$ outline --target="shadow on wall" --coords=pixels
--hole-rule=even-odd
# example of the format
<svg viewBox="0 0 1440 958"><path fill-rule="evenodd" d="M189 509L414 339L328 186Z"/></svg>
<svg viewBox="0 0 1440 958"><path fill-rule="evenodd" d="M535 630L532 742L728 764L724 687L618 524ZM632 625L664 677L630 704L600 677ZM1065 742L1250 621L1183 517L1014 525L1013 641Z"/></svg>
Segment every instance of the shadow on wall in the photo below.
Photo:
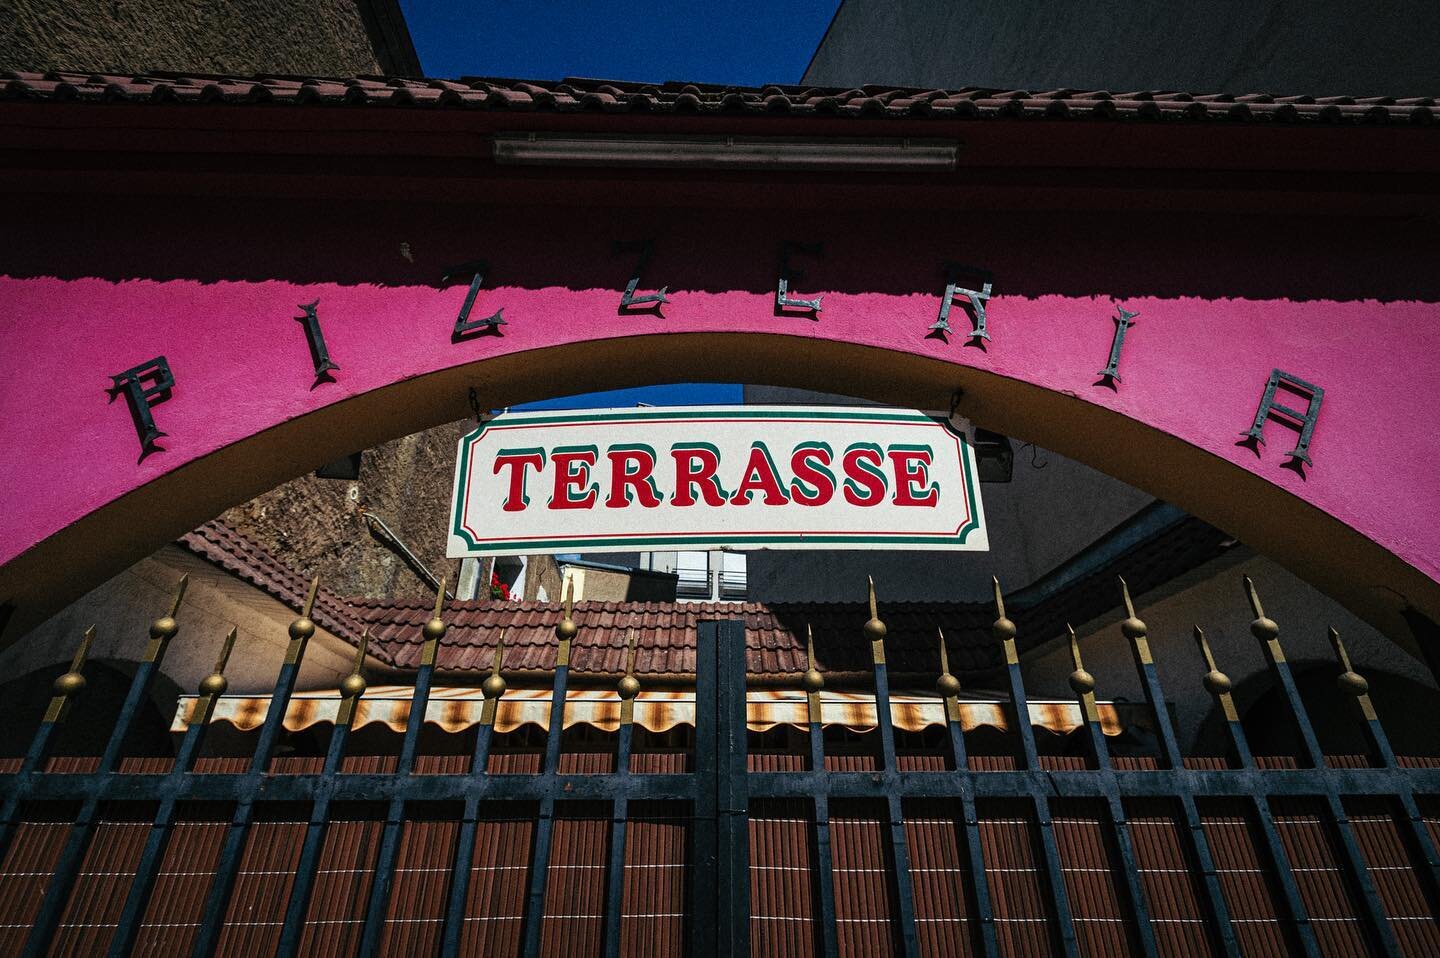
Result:
<svg viewBox="0 0 1440 958"><path fill-rule="evenodd" d="M1432 720L1440 710L1440 690L1389 672L1365 670L1371 701L1396 755L1440 755L1440 724ZM1339 671L1335 663L1292 663L1293 674L1311 724L1323 752L1329 755L1362 755L1367 749L1350 699L1337 689L1335 681ZM1242 710L1242 724L1254 755L1302 755L1298 728L1286 698L1268 673L1262 673L1239 685L1234 692ZM1210 710L1199 733L1194 751L1198 754L1224 754L1227 745L1219 708Z"/></svg>
<svg viewBox="0 0 1440 958"><path fill-rule="evenodd" d="M90 662L84 667L86 686L73 700L69 714L61 726L51 754L55 756L102 756L130 687L136 662ZM68 663L56 663L0 685L0 759L24 756L51 700L53 680L70 669ZM171 756L174 751L168 729L180 688L161 674L155 681L151 697L143 703L132 724L122 755L128 756ZM171 702L171 711L163 711L158 702Z"/></svg>
<svg viewBox="0 0 1440 958"><path fill-rule="evenodd" d="M474 207L370 201L287 200L244 204L201 196L158 207L147 198L68 199L46 196L15 199L0 222L47 222L55 235L85 236L85 244L38 243L4 250L4 273L14 278L194 280L201 283L279 281L407 288L442 285L441 277L466 250L504 248L490 256L484 287L613 289L618 299L635 267L634 256L611 249L616 233L654 237L654 254L645 266L645 284L677 292L742 290L772 295L777 279L779 241L797 235L790 212L633 209L620 221L608 210L567 209L562 227L527 210L487 209L484 231L476 230ZM1325 229L1312 229L1294 217L1251 218L1237 231L1235 216L1209 213L1109 213L1104 242L1096 242L1092 214L972 211L966 214L966 233L984 237L985 269L997 277L997 294L1033 298L1046 295L1123 297L1140 296L1312 300L1440 301L1440 276L1428 268L1438 241L1420 219L1331 219ZM804 235L828 238L821 253L796 257L804 291L940 295L946 286L943 265L956 226L953 212L863 213L866 234L883 240L891 255L876 259L874 240L846 240L856 231L857 213L845 209L807 216ZM306 228L276 233L273 226L279 212ZM428 237L403 257L399 239ZM103 261L90 254L97 245L107 250Z"/></svg>

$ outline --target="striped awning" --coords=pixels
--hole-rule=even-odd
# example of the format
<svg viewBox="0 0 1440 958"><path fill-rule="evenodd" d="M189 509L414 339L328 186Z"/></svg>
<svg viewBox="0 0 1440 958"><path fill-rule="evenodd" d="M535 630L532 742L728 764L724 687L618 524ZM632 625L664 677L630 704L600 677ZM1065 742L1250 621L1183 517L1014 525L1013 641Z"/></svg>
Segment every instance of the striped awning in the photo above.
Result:
<svg viewBox="0 0 1440 958"><path fill-rule="evenodd" d="M747 694L747 728L762 732L784 724L804 729L808 724L805 692L797 690L750 690ZM634 723L654 733L695 722L694 691L641 691L634 708ZM453 734L479 723L483 702L481 690L474 687L432 687L425 720ZM368 689L357 705L354 728L379 723L403 733L409 717L413 689L408 686L379 686ZM567 692L563 727L586 725L613 732L620 726L620 697L612 690L580 689ZM499 703L494 724L496 732L510 732L528 724L549 727L552 692L542 689L508 689ZM820 693L822 722L862 733L877 726L874 695L859 692L825 691ZM891 694L892 720L895 728L910 732L947 724L943 701L934 695ZM335 721L341 699L337 689L294 694L283 722L291 732ZM258 728L267 716L269 696L226 695L217 702L212 721L226 721L244 732ZM1071 700L1029 700L1031 724L1062 735L1082 724L1080 708ZM1005 732L1009 726L1005 702L960 701L961 724L966 731L984 725ZM1117 735L1137 717L1126 714L1134 708L1102 701L1098 707L1105 735ZM196 696L180 696L171 731L183 733Z"/></svg>

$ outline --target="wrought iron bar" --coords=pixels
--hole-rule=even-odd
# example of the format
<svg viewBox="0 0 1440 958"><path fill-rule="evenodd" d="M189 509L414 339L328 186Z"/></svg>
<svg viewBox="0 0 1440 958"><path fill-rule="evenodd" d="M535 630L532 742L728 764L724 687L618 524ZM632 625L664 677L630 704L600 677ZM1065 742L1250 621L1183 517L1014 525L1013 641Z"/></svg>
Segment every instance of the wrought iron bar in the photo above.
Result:
<svg viewBox="0 0 1440 958"><path fill-rule="evenodd" d="M621 943L621 920L624 884L623 876L628 804L626 793L622 790L612 799L609 843L605 890L604 951L605 958L619 958ZM615 773L623 782L629 775L633 729L634 704L641 685L634 676L635 632L631 627L627 640L627 662L625 674L619 682L617 690L621 700L620 726L617 731L617 748L615 758Z"/></svg>
<svg viewBox="0 0 1440 958"><path fill-rule="evenodd" d="M1251 634L1261 643L1269 668L1289 707L1302 740L1302 756L1312 768L1325 768L1325 760L1279 640L1279 625L1265 615L1253 582L1247 574L1242 580L1254 617L1250 625ZM1342 793L1328 778L1323 796L1340 843L1346 869L1355 887L1360 891L1362 908L1371 934L1383 952L1389 956L1401 953L1343 806Z"/></svg>
<svg viewBox="0 0 1440 958"><path fill-rule="evenodd" d="M26 798L37 773L43 769L53 747L58 729L68 716L72 699L83 691L86 681L82 672L96 633L96 627L92 624L83 634L69 670L56 678L53 684L53 696L16 775L12 780L0 817L0 861L4 860L13 838L22 804Z"/></svg>
<svg viewBox="0 0 1440 958"><path fill-rule="evenodd" d="M368 628L362 635L350 674L342 681L340 687L341 699L322 770L323 782L312 806L276 953L277 958L288 958L298 953L305 926L306 917L328 826L334 776L340 772L357 705L366 688L362 670L370 637Z"/></svg>
<svg viewBox="0 0 1440 958"><path fill-rule="evenodd" d="M1015 639L1017 632L1015 624L1006 616L1002 591L997 578L992 577L993 588L997 617L992 626L992 636L1002 644L1010 693L1013 724L1020 742L1019 758L1022 768L1033 771L1040 767ZM1047 882L1055 912L1056 935L1061 952L1069 958L1078 955L1078 945L1075 937L1071 912L1049 806L1048 778L1046 786L1037 788L1027 796L1036 816Z"/></svg>
<svg viewBox="0 0 1440 958"><path fill-rule="evenodd" d="M1160 746L1159 764L1165 769L1184 769L1184 762L1148 641L1148 626L1137 616L1125 579L1118 578L1126 616L1121 625L1121 631L1129 644L1148 707L1153 715ZM1177 793L1185 823L1187 847L1200 874L1206 901L1213 923L1207 930L1213 944L1226 954L1238 954L1239 947L1201 816L1188 786L1189 778L1182 775L1180 781L1186 786Z"/></svg>
<svg viewBox="0 0 1440 958"><path fill-rule="evenodd" d="M467 897L480 811L477 789L467 791L452 868L442 940L442 955L449 958L459 953L466 917ZM491 672L481 685L484 702L473 748L469 775L478 782L486 775L495 721L500 701L506 689L502 671L505 629L499 634Z"/></svg>
<svg viewBox="0 0 1440 958"><path fill-rule="evenodd" d="M1085 670L1077 636L1071 626L1066 624L1074 669L1068 680L1080 708L1087 749L1094 768L1099 772L1104 791L1103 795L1110 816L1120 867L1122 884L1129 902L1141 951L1148 956L1156 955L1157 948L1139 868L1123 802L1116 786L1108 749L1094 694L1096 683L1094 676Z"/></svg>
<svg viewBox="0 0 1440 958"><path fill-rule="evenodd" d="M272 694L248 771L240 780L233 799L236 803L231 822L218 860L231 866L217 870L207 897L201 922L192 951L193 958L207 958L215 951L238 873L238 866L248 837L256 799L262 787L273 784L265 781L265 774L278 739L309 640L317 629L311 616L319 583L317 577L312 579L300 616L291 623L288 630L290 639Z"/></svg>
<svg viewBox="0 0 1440 958"><path fill-rule="evenodd" d="M813 793L816 870L814 885L818 907L817 921L821 953L828 956L838 953L833 858L830 830L828 796L822 788ZM808 769L817 776L823 776L825 772L822 704L820 694L824 686L824 676L817 668L814 650L813 630L807 624L807 669L800 680L806 693L808 732Z"/></svg>
<svg viewBox="0 0 1440 958"><path fill-rule="evenodd" d="M890 855L896 892L896 902L901 951L908 958L918 955L914 917L913 891L901 796L892 790L887 793L886 807ZM882 764L881 777L888 782L893 781L898 772L884 645L887 630L878 613L873 577L867 580L870 618L864 625L865 634L870 641L874 674L877 732L880 737Z"/></svg>
<svg viewBox="0 0 1440 958"><path fill-rule="evenodd" d="M407 793L402 789L393 796L388 805L368 901L363 930L357 954L368 957L379 953L394 875L394 870L405 817ZM424 640L421 663L417 671L410 709L394 775L396 781L403 781L412 776L420 733L424 725L439 643L444 637L447 627L441 616L446 595L445 580L442 576L437 589L434 612L422 629Z"/></svg>
<svg viewBox="0 0 1440 958"><path fill-rule="evenodd" d="M172 794L161 801L146 840L114 934L107 950L108 958L121 958L132 950L151 897L156 877L174 827L177 800ZM228 686L224 672L237 638L237 630L232 627L224 641L214 669L200 684L176 757L167 778L171 786L179 785L191 773L217 702Z"/></svg>
<svg viewBox="0 0 1440 958"><path fill-rule="evenodd" d="M1342 670L1336 681L1338 690L1352 701L1353 712L1365 737L1371 759L1386 768L1397 768L1397 761L1387 736L1370 699L1368 682L1354 668L1338 631L1331 627L1328 636ZM1425 896L1433 914L1440 915L1440 857L1411 791L1407 788L1398 792L1396 796L1404 812L1405 838L1415 851L1423 864L1426 879Z"/></svg>
<svg viewBox="0 0 1440 958"><path fill-rule="evenodd" d="M1286 910L1303 952L1309 958L1321 955L1318 941L1296 881L1267 797L1263 789L1258 788L1247 797L1257 816L1270 862L1278 878ZM1231 693L1232 681L1218 667L1202 628L1196 624L1193 634L1207 668L1202 680L1203 687L1216 701L1225 722L1233 762L1236 770L1256 775L1254 760ZM1185 780L1187 784L1195 778L1189 775Z"/></svg>
<svg viewBox="0 0 1440 958"><path fill-rule="evenodd" d="M937 682L937 690L943 698L954 767L954 779L958 788L962 819L964 854L969 867L969 880L962 891L967 896L978 927L978 938L981 954L989 958L999 955L993 907L984 861L973 790L958 700L961 689L959 681L950 672L947 647L943 632L937 629L940 651L941 673Z"/></svg>
<svg viewBox="0 0 1440 958"><path fill-rule="evenodd" d="M540 776L544 790L540 799L531 859L531 869L526 901L522 953L526 956L538 956L542 939L545 894L547 885L555 808L555 785L562 739L571 647L578 630L574 621L571 582L567 579L564 596L564 617L555 629L558 641L555 675L543 768Z"/></svg>
<svg viewBox="0 0 1440 958"><path fill-rule="evenodd" d="M38 956L47 952L57 929L98 822L100 797L93 793L84 802L54 868L41 906L35 918L23 952L27 956ZM118 766L120 755L136 716L144 704L171 640L180 630L176 620L188 583L188 575L182 575L168 613L152 622L149 631L150 639L143 657L132 679L120 713L113 725L104 751L94 774L107 777ZM57 680L56 691L60 691L70 675L80 675L73 667L71 672ZM69 708L69 696L62 698L61 711Z"/></svg>

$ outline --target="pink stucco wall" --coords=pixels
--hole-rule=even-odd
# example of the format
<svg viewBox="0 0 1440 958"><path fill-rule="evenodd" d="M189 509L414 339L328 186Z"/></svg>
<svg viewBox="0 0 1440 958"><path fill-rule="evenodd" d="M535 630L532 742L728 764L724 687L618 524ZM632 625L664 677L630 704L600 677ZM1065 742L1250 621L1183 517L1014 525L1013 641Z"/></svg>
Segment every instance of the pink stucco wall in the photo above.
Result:
<svg viewBox="0 0 1440 958"><path fill-rule="evenodd" d="M1350 525L1434 580L1440 580L1440 433L1440 297L1433 285L1434 243L1379 222L1313 229L1303 221L1132 216L834 213L797 221L758 214L531 210L479 213L461 210L161 203L90 225L81 206L50 209L37 241L7 255L8 274L0 278L0 328L8 360L0 406L5 456L0 458L0 564L155 477L282 421L441 368L562 343L686 331L791 335L853 343L975 366L1112 409L1234 463ZM1325 398L1305 477L1282 467L1297 433L1272 421L1261 457L1238 446L1273 366L1324 386ZM926 337L938 308L944 259L976 262L996 273L988 350ZM154 409L165 450L137 464L138 442L123 399L107 405L108 376L163 353L178 380L172 398ZM475 257L490 260L493 278L476 303L476 317L505 308L505 335L453 344L449 333L465 288L435 288L440 268ZM672 288L664 316L618 316L616 306L634 256L612 254L611 240L653 236L658 244L643 286ZM771 314L779 240L825 241L824 258L797 257L796 295L825 297L820 322ZM317 299L330 354L341 365L335 383L315 387L296 304ZM1140 314L1127 339L1118 391L1093 386L1108 354L1116 301ZM702 356L667 379L706 379Z"/></svg>

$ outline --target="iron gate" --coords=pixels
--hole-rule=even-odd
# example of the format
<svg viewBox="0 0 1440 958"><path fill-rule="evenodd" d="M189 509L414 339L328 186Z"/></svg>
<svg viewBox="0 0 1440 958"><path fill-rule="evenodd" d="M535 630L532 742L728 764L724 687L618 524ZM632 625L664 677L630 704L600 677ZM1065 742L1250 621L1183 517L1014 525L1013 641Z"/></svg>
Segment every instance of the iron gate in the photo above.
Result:
<svg viewBox="0 0 1440 958"><path fill-rule="evenodd" d="M958 683L949 671L941 635L938 692L946 711L944 767L908 768L897 753L885 659L885 630L874 604L863 632L871 645L879 754L873 769L827 769L820 695L825 677L813 667L797 679L808 694L808 760L795 770L765 770L748 755L744 622L702 622L698 630L694 762L683 772L632 774L633 655L619 687L622 703L613 771L567 774L559 762L574 624L568 608L560 625L549 721L538 772L488 774L497 703L505 690L498 648L468 769L416 774L417 750L444 625L439 601L429 623L406 727L393 768L361 773L342 770L353 717L365 688L359 651L322 764L306 772L280 773L275 750L309 638L315 584L290 641L263 724L243 770L199 771L195 766L223 681L234 632L196 702L174 760L143 768L125 765L125 737L173 639L181 597L151 629L151 642L101 756L80 768L50 761L55 734L81 692L89 632L18 767L0 779L0 879L31 874L34 908L11 904L9 926L26 954L46 954L78 898L112 887L112 899L93 903L92 942L114 955L131 953L145 928L166 922L168 902L154 897L162 863L183 852L172 845L185 806L226 808L216 865L193 875L204 896L187 949L195 955L215 954L231 911L240 861L260 842L256 826L276 807L303 808L303 843L263 921L280 956L301 952L327 831L341 805L382 802L369 888L356 910L358 954L380 953L395 895L402 832L419 807L444 809L454 846L430 855L448 873L435 943L444 955L467 952L466 922L478 919L467 891L477 878L477 833L492 807L520 803L534 812L528 852L515 880L524 882L517 948L528 956L556 950L563 939L544 936L558 803L597 802L607 809L600 951L621 955L626 839L636 802L681 803L687 809L689 894L680 949L689 954L739 955L770 947L757 869L783 867L803 874L800 949L831 955L858 950L848 922L882 922L879 943L901 954L1098 951L1106 940L1142 954L1263 951L1269 941L1310 956L1358 946L1385 954L1420 953L1437 942L1435 815L1440 769L1397 759L1338 638L1341 687L1351 698L1370 750L1362 762L1339 762L1321 752L1271 621L1247 579L1255 635L1300 732L1301 753L1290 763L1252 757L1225 678L1196 629L1209 670L1202 680L1225 717L1231 750L1229 761L1187 759L1180 751L1151 656L1146 627L1129 605L1124 625L1158 735L1158 754L1149 760L1111 758L1090 675L1070 634L1085 760L1060 763L1037 749L1011 623L996 583L994 635L1006 659L1013 758L1001 763L967 755ZM837 865L834 805L856 801L875 807L881 855L870 869ZM779 867L757 828L767 802L803 808L803 850ZM102 852L96 833L124 822L139 851L113 886L99 885L83 863ZM876 873L885 898L882 918L851 917L848 881ZM943 867L925 838L917 807L943 810L958 858ZM25 837L43 809L64 809L50 857L35 853ZM1165 889L1166 841L1193 895L1181 903ZM1041 896L1038 917L1017 914L1017 875ZM1388 809L1378 831L1352 809L1377 797ZM1248 837L1225 831L1222 805L1248 823ZM1273 899L1273 916L1256 919L1255 889ZM1319 871L1340 890L1340 906L1316 883ZM1299 841L1311 824L1326 840L1314 848ZM949 914L936 910L937 888L951 897ZM1100 857L1083 864L1089 834ZM1144 833L1164 824L1159 845ZM1021 822L1003 835L996 822ZM1157 817L1151 801L1174 809Z"/></svg>

